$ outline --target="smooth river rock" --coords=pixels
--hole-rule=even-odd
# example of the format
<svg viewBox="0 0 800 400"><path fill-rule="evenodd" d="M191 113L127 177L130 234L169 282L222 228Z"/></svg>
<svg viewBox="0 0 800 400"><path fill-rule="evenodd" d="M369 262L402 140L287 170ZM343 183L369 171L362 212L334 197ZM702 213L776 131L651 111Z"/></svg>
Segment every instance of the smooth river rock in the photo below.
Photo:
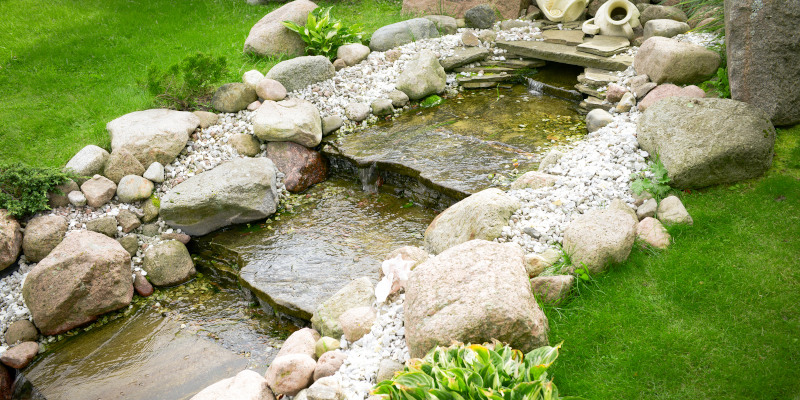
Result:
<svg viewBox="0 0 800 400"><path fill-rule="evenodd" d="M154 162L159 162L163 165L170 164L185 147L190 135L200 124L200 120L197 116L190 112L161 109L149 109L151 110L137 111L124 115L108 123L106 127L110 135L112 152L120 148L124 148L131 152L139 161L143 165L148 166Z"/></svg>
<svg viewBox="0 0 800 400"><path fill-rule="evenodd" d="M314 83L320 82L335 77L335 70L330 60L324 56L302 56L283 61L272 67L264 77L280 82L288 92L290 92L302 89Z"/></svg>
<svg viewBox="0 0 800 400"><path fill-rule="evenodd" d="M571 256L573 263L573 270L585 265L589 272L595 274L603 272L610 264L623 262L628 258L635 239L637 219L625 211L610 208L603 210L590 210L574 219L567 227L563 236L563 243L564 251Z"/></svg>
<svg viewBox="0 0 800 400"><path fill-rule="evenodd" d="M261 374L252 370L243 370L233 377L221 380L206 388L191 398L191 400L273 400L274 396L269 388L267 381Z"/></svg>
<svg viewBox="0 0 800 400"><path fill-rule="evenodd" d="M0 209L0 270L5 269L16 261L21 251L23 238L20 224L4 209Z"/></svg>
<svg viewBox="0 0 800 400"><path fill-rule="evenodd" d="M291 141L310 148L317 146L322 140L322 123L319 111L311 102L295 98L291 98L280 102L265 101L255 114L252 120L254 135L262 141Z"/></svg>
<svg viewBox="0 0 800 400"><path fill-rule="evenodd" d="M379 51L384 52L398 46L417 40L439 37L439 33L434 22L424 18L415 18L384 26L376 30L371 37L369 46L372 51Z"/></svg>

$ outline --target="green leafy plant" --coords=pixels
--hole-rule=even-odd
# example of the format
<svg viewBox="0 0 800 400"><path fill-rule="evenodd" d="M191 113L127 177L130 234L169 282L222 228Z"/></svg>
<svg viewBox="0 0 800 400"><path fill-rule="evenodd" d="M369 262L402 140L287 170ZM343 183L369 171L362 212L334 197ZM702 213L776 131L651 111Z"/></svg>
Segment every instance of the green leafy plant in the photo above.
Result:
<svg viewBox="0 0 800 400"><path fill-rule="evenodd" d="M699 86L705 91L712 91L716 92L719 98L731 98L730 84L729 82L727 68L719 68L716 73L715 78L705 81Z"/></svg>
<svg viewBox="0 0 800 400"><path fill-rule="evenodd" d="M227 73L227 62L225 57L215 57L201 53L185 57L181 62L173 65L162 71L159 67L154 65L148 68L146 85L149 93L155 97L156 106L171 108L179 110L190 110L202 107L207 108L210 98L214 91L216 84L220 82Z"/></svg>
<svg viewBox="0 0 800 400"><path fill-rule="evenodd" d="M19 163L11 163L9 164L0 164L0 208L5 209L13 216L19 218L44 210L49 210L48 201L48 193L59 191L56 187L72 179L79 178L76 174L69 172L63 172L55 168L45 168L29 167Z"/></svg>
<svg viewBox="0 0 800 400"><path fill-rule="evenodd" d="M306 50L309 55L323 55L330 59L335 59L338 48L342 45L348 43L360 43L364 33L360 25L347 26L337 19L330 15L331 7L319 7L309 13L305 26L299 25L291 21L282 21L283 25L289 29L299 34L301 38L306 44Z"/></svg>
<svg viewBox="0 0 800 400"><path fill-rule="evenodd" d="M392 379L378 383L372 393L387 395L389 400L533 400L568 399L568 397L560 397L556 386L548 377L547 370L557 358L560 344L554 347L544 346L525 354L504 344L497 342L492 344L476 345L455 344L447 348L437 347L432 350L422 359L413 359L408 362L406 368Z"/></svg>
<svg viewBox="0 0 800 400"><path fill-rule="evenodd" d="M640 195L644 192L648 192L658 201L666 197L671 190L669 185L670 179L668 176L668 172L658 157L654 157L649 164L649 170L652 175L652 178L646 176L644 172L633 176L634 180L631 185L631 189L636 195Z"/></svg>

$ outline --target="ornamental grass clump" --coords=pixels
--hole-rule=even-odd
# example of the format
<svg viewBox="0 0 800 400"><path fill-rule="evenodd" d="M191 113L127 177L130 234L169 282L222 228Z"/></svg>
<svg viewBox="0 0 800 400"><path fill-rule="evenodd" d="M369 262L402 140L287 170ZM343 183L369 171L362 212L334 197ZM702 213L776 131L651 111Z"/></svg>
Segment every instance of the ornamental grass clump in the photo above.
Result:
<svg viewBox="0 0 800 400"><path fill-rule="evenodd" d="M554 347L544 346L525 354L504 344L497 342L492 344L476 345L455 344L447 348L437 347L429 352L423 359L410 359L405 369L397 373L393 379L378 383L372 393L386 395L389 400L535 400L578 399L574 397L559 397L558 391L552 379L548 379L547 370L557 358L560 345Z"/></svg>
<svg viewBox="0 0 800 400"><path fill-rule="evenodd" d="M364 33L360 25L347 26L337 19L329 15L332 7L319 7L309 13L305 26L299 25L291 21L282 21L283 25L289 29L297 33L306 44L306 52L310 55L322 55L332 60L336 58L338 48L347 43L360 43Z"/></svg>

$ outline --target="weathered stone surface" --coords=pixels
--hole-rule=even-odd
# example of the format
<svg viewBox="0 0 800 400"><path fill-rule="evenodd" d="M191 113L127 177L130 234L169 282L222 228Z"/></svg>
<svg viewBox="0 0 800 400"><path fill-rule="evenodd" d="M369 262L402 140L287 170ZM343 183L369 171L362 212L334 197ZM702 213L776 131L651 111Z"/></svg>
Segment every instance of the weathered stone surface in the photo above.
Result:
<svg viewBox="0 0 800 400"><path fill-rule="evenodd" d="M644 26L644 33L643 38L646 40L654 36L658 36L670 38L689 31L690 27L687 23L668 19L655 19L647 22Z"/></svg>
<svg viewBox="0 0 800 400"><path fill-rule="evenodd" d="M484 4L488 4L493 10L497 10L504 19L512 19L520 16L520 11L526 9L531 2L523 0L506 1L492 0L470 0L466 1L450 0L404 0L402 8L404 13L421 14L447 14L463 20L466 11L478 5Z"/></svg>
<svg viewBox="0 0 800 400"><path fill-rule="evenodd" d="M658 86L656 83L651 82L647 81L649 82L644 82L638 85L632 85L632 91L641 105L641 100L651 91Z"/></svg>
<svg viewBox="0 0 800 400"><path fill-rule="evenodd" d="M117 240L122 246L132 257L135 256L139 248L139 244L138 239L136 234L129 234L131 235L126 235L117 239Z"/></svg>
<svg viewBox="0 0 800 400"><path fill-rule="evenodd" d="M0 362L12 368L19 369L23 369L28 366L38 353L39 349L39 343L32 341L28 341L12 347L0 355Z"/></svg>
<svg viewBox="0 0 800 400"><path fill-rule="evenodd" d="M185 245L175 240L170 240L149 246L144 254L142 267L147 273L148 280L155 286L172 286L186 282L194 276L196 272L193 261Z"/></svg>
<svg viewBox="0 0 800 400"><path fill-rule="evenodd" d="M791 125L800 122L800 93L797 89L800 83L800 44L797 39L797 22L800 18L800 3L794 1L729 0L725 2L725 34L731 95L733 99L746 102L764 110L775 125Z"/></svg>
<svg viewBox="0 0 800 400"><path fill-rule="evenodd" d="M87 200L85 196L80 190L69 192L68 197L71 205L78 207L82 207L86 205L87 204Z"/></svg>
<svg viewBox="0 0 800 400"><path fill-rule="evenodd" d="M666 98L673 97L700 98L705 98L705 92L697 86L693 85L682 87L667 83L656 86L649 90L646 96L639 102L638 107L639 111L644 111L649 107L661 100Z"/></svg>
<svg viewBox="0 0 800 400"><path fill-rule="evenodd" d="M293 98L278 102L266 101L257 111L252 121L255 136L264 141L291 141L307 147L315 147L321 142L322 134L322 125L319 110L311 103L305 100Z"/></svg>
<svg viewBox="0 0 800 400"><path fill-rule="evenodd" d="M386 256L384 260L389 260L399 256L403 259L416 262L412 265L411 270L412 270L421 263L426 261L430 258L430 254L421 248L414 246L403 246L391 252Z"/></svg>
<svg viewBox="0 0 800 400"><path fill-rule="evenodd" d="M284 54L291 56L297 56L304 55L306 45L299 36L284 26L282 22L288 20L303 26L306 22L308 14L318 6L309 0L295 0L267 14L252 27L245 41L244 48L244 53L252 53L264 56L276 56Z"/></svg>
<svg viewBox="0 0 800 400"><path fill-rule="evenodd" d="M347 66L353 66L366 59L371 51L369 47L359 43L354 43L350 44L341 45L337 50L337 58L343 60Z"/></svg>
<svg viewBox="0 0 800 400"><path fill-rule="evenodd" d="M361 307L370 307L375 300L374 285L367 277L362 277L351 282L341 289L328 299L320 304L311 319L312 326L324 335L336 338L343 336L343 331L339 319L344 312L352 308Z"/></svg>
<svg viewBox="0 0 800 400"><path fill-rule="evenodd" d="M615 107L615 112L622 113L629 112L632 108L636 106L636 99L634 95L630 92L626 92Z"/></svg>
<svg viewBox="0 0 800 400"><path fill-rule="evenodd" d="M654 5L647 8L641 12L639 20L644 27L649 21L654 20L667 19L685 23L688 19L685 13L679 8L671 6L658 5Z"/></svg>
<svg viewBox="0 0 800 400"><path fill-rule="evenodd" d="M497 47L507 50L511 54L523 57L600 69L615 71L622 71L632 64L632 59L618 56L613 58L601 56L577 50L575 46L560 44L535 41L510 41L498 40L496 43Z"/></svg>
<svg viewBox="0 0 800 400"><path fill-rule="evenodd" d="M204 111L194 111L193 114L200 120L200 128L205 129L212 125L216 124L219 118L218 114L212 112Z"/></svg>
<svg viewBox="0 0 800 400"><path fill-rule="evenodd" d="M481 43L479 38L473 33L470 31L467 31L463 32L461 37L461 41L463 45L469 47L473 47L480 46Z"/></svg>
<svg viewBox="0 0 800 400"><path fill-rule="evenodd" d="M682 42L669 38L655 36L644 41L635 57L634 67L638 74L646 74L655 83L691 84L701 82L715 73L721 62L720 56L715 52L698 45Z"/></svg>
<svg viewBox="0 0 800 400"><path fill-rule="evenodd" d="M181 229L189 235L202 235L228 225L262 219L274 213L276 209L276 170L272 161L266 158L241 158L222 164L211 170L192 177L170 190L160 201L160 214L169 225Z"/></svg>
<svg viewBox="0 0 800 400"><path fill-rule="evenodd" d="M356 122L360 122L365 120L369 117L371 110L369 105L365 103L357 102L351 102L345 106L345 116L350 120Z"/></svg>
<svg viewBox="0 0 800 400"><path fill-rule="evenodd" d="M155 183L163 183L165 178L165 172L164 167L160 162L155 162L150 164L146 171L144 172L143 177L148 180L149 180Z"/></svg>
<svg viewBox="0 0 800 400"><path fill-rule="evenodd" d="M139 160L142 165L148 165L157 161L164 165L170 164L185 147L190 135L200 124L199 118L191 112L178 111L165 109L152 109L129 113L109 122L106 127L110 135L112 151L121 148L126 148Z"/></svg>
<svg viewBox="0 0 800 400"><path fill-rule="evenodd" d="M112 181L100 175L94 175L93 177L82 184L81 189L86 199L87 203L90 207L98 208L107 203L112 199L117 189L117 185Z"/></svg>
<svg viewBox="0 0 800 400"><path fill-rule="evenodd" d="M619 36L596 35L592 38L588 39L582 43L579 43L576 48L578 51L605 57L610 57L623 51L630 46L630 41L626 38Z"/></svg>
<svg viewBox="0 0 800 400"><path fill-rule="evenodd" d="M337 350L340 348L340 344L339 340L329 337L325 336L318 339L315 345L315 354L318 359L325 353Z"/></svg>
<svg viewBox="0 0 800 400"><path fill-rule="evenodd" d="M0 209L0 270L3 270L15 262L18 258L22 248L23 237L19 223L4 209Z"/></svg>
<svg viewBox="0 0 800 400"><path fill-rule="evenodd" d="M55 215L44 215L33 218L29 221L26 227L25 234L22 243L22 248L26 257L29 262L38 262L45 258L63 239L67 231L68 227L67 220L63 217Z"/></svg>
<svg viewBox="0 0 800 400"><path fill-rule="evenodd" d="M257 372L250 370L243 370L233 377L221 380L206 388L191 398L191 400L274 400L274 397L267 383L266 379Z"/></svg>
<svg viewBox="0 0 800 400"><path fill-rule="evenodd" d="M333 66L335 70L335 71L339 71L345 68L347 68L347 65L345 61L341 59L337 59L333 61Z"/></svg>
<svg viewBox="0 0 800 400"><path fill-rule="evenodd" d="M139 295L143 297L148 297L154 293L154 287L140 271L135 272L134 285L135 292Z"/></svg>
<svg viewBox="0 0 800 400"><path fill-rule="evenodd" d="M312 384L306 391L307 400L345 400L338 378L330 377L323 377Z"/></svg>
<svg viewBox="0 0 800 400"><path fill-rule="evenodd" d="M161 240L175 240L182 243L186 246L191 240L191 236L181 233L174 232L170 233L165 232L160 234Z"/></svg>
<svg viewBox="0 0 800 400"><path fill-rule="evenodd" d="M465 22L467 27L482 29L491 29L496 21L496 15L494 9L490 6L485 4L481 4L467 10L464 15Z"/></svg>
<svg viewBox="0 0 800 400"><path fill-rule="evenodd" d="M459 48L455 49L453 55L448 56L440 60L440 64L444 69L447 72L464 65L483 60L489 55L489 50L482 47L468 47L464 48Z"/></svg>
<svg viewBox="0 0 800 400"><path fill-rule="evenodd" d="M392 115L395 111L392 104L392 100L384 98L373 101L370 105L371 111L374 115L379 116L385 116Z"/></svg>
<svg viewBox="0 0 800 400"><path fill-rule="evenodd" d="M67 236L52 252L29 272L23 287L23 296L26 304L30 310L34 322L43 334L50 335L61 333L73 328L95 320L100 315L126 306L130 303L133 293L130 271L130 255L117 241L100 234L88 231L76 231Z"/></svg>
<svg viewBox="0 0 800 400"><path fill-rule="evenodd" d="M771 166L776 133L765 111L748 104L728 99L689 99L672 97L663 100L648 108L639 120L638 137L640 147L651 154L658 154L667 170L671 185L681 189L702 187L735 182L760 176Z"/></svg>
<svg viewBox="0 0 800 400"><path fill-rule="evenodd" d="M275 395L283 395L294 396L301 390L310 386L313 381L313 375L316 365L316 363L312 357L304 354L291 354L275 358L270 365L266 372L265 377L270 387Z"/></svg>
<svg viewBox="0 0 800 400"><path fill-rule="evenodd" d="M109 237L114 238L117 232L117 226L118 226L116 218L110 216L92 219L86 222L86 228L90 231L99 233Z"/></svg>
<svg viewBox="0 0 800 400"><path fill-rule="evenodd" d="M496 188L490 188L477 193L455 204L437 216L425 231L425 244L426 250L433 254L438 254L456 245L475 239L493 240L500 236L501 229L508 224L509 217L520 207L519 201Z"/></svg>
<svg viewBox="0 0 800 400"><path fill-rule="evenodd" d="M267 145L266 156L273 161L278 170L284 173L284 184L287 190L291 192L301 192L316 184L325 180L328 175L328 167L327 160L318 152L292 142L269 142Z"/></svg>
<svg viewBox="0 0 800 400"><path fill-rule="evenodd" d="M408 20L384 26L376 30L372 35L369 46L372 51L386 51L398 46L417 40L439 37L439 33L434 22L424 18L414 18Z"/></svg>
<svg viewBox="0 0 800 400"><path fill-rule="evenodd" d="M240 154L249 157L254 157L261 152L261 144L253 135L242 133L238 133L230 136L228 143Z"/></svg>
<svg viewBox="0 0 800 400"><path fill-rule="evenodd" d="M281 83L276 80L267 78L263 78L256 84L255 89L258 97L264 100L277 101L285 99L288 90Z"/></svg>
<svg viewBox="0 0 800 400"><path fill-rule="evenodd" d="M280 62L271 68L265 77L279 82L290 92L302 89L312 84L335 77L335 70L330 60L323 56L303 56Z"/></svg>
<svg viewBox="0 0 800 400"><path fill-rule="evenodd" d="M397 89L405 93L412 100L418 100L433 94L439 93L443 91L446 83L446 75L436 56L431 51L423 50L413 59L406 64L406 68L399 75L396 85Z"/></svg>
<svg viewBox="0 0 800 400"><path fill-rule="evenodd" d="M547 268L551 266L561 258L561 253L551 248L540 254L526 254L524 258L524 264L529 277L530 278L534 278L538 276Z"/></svg>
<svg viewBox="0 0 800 400"><path fill-rule="evenodd" d="M670 196L660 201L658 207L657 216L659 221L665 224L687 224L692 225L694 221L678 197L674 196Z"/></svg>
<svg viewBox="0 0 800 400"><path fill-rule="evenodd" d="M6 331L4 337L7 344L12 345L21 342L36 342L39 336L35 325L30 321L26 319L13 322Z"/></svg>
<svg viewBox="0 0 800 400"><path fill-rule="evenodd" d="M661 249L665 249L670 245L671 237L660 221L651 217L645 217L637 226L637 237L652 246Z"/></svg>
<svg viewBox="0 0 800 400"><path fill-rule="evenodd" d="M376 382L381 382L385 380L392 379L396 372L402 371L404 368L403 364L393 360L389 359L382 359L379 365Z"/></svg>
<svg viewBox="0 0 800 400"><path fill-rule="evenodd" d="M572 275L556 275L554 276L544 276L531 279L531 285L534 295L545 303L550 304L560 304L567 300L571 291L575 284L576 278Z"/></svg>
<svg viewBox="0 0 800 400"><path fill-rule="evenodd" d="M480 343L495 339L508 343L524 352L548 343L546 318L536 303L530 288L530 284L523 262L523 251L519 246L512 244L502 244L478 240L473 240L451 248L420 265L412 272L406 287L404 324L411 357L420 357L436 345L448 345L453 341ZM492 284L487 284L486 278L491 276Z"/></svg>
<svg viewBox="0 0 800 400"><path fill-rule="evenodd" d="M648 217L654 217L657 209L657 201L651 197L638 207L636 212L637 214L637 219L641 220Z"/></svg>
<svg viewBox="0 0 800 400"><path fill-rule="evenodd" d="M343 125L343 121L341 117L335 115L331 116L328 116L322 119L322 133L323 137L331 134L338 130Z"/></svg>
<svg viewBox="0 0 800 400"><path fill-rule="evenodd" d="M260 81L264 79L264 75L260 71L253 69L255 70L250 70L244 73L242 77L242 83L243 83L254 90L257 90L257 86Z"/></svg>
<svg viewBox="0 0 800 400"><path fill-rule="evenodd" d="M558 178L557 176L544 173L537 171L529 171L516 179L511 185L511 190L532 189L536 189L544 187L553 186Z"/></svg>
<svg viewBox="0 0 800 400"><path fill-rule="evenodd" d="M371 307L356 307L345 311L339 318L339 322L342 328L345 337L348 342L354 342L360 339L371 330L372 325L376 318L376 311Z"/></svg>
<svg viewBox="0 0 800 400"><path fill-rule="evenodd" d="M127 209L122 209L116 217L117 221L122 228L122 233L128 233L142 225L137 215Z"/></svg>
<svg viewBox="0 0 800 400"><path fill-rule="evenodd" d="M142 204L144 215L142 219L143 223L148 223L154 221L158 217L159 213L159 209L160 201L152 196Z"/></svg>
<svg viewBox="0 0 800 400"><path fill-rule="evenodd" d="M66 165L64 170L71 170L81 176L91 176L102 173L109 155L109 154L106 150L94 145L88 145L80 150L76 155L72 157Z"/></svg>
<svg viewBox="0 0 800 400"><path fill-rule="evenodd" d="M392 105L397 108L404 107L409 103L409 99L408 95L403 92L399 90L394 90L389 93L389 97L392 102Z"/></svg>
<svg viewBox="0 0 800 400"><path fill-rule="evenodd" d="M147 199L152 195L154 188L154 183L140 176L134 175L127 175L121 179L117 187L116 194L121 202L130 203L136 202Z"/></svg>
<svg viewBox="0 0 800 400"><path fill-rule="evenodd" d="M243 83L228 83L221 86L217 89L212 98L212 106L217 110L224 113L234 113L246 109L248 105L258 99L256 92L253 88Z"/></svg>
<svg viewBox="0 0 800 400"><path fill-rule="evenodd" d="M325 377L334 375L339 369L347 357L347 355L341 351L336 350L323 353L319 358L314 373L314 381Z"/></svg>
<svg viewBox="0 0 800 400"><path fill-rule="evenodd" d="M586 117L586 124L588 132L593 132L607 125L613 121L613 116L608 112L604 110L600 109L596 109L589 112Z"/></svg>
<svg viewBox="0 0 800 400"><path fill-rule="evenodd" d="M253 102L249 104L246 108L249 111L254 111L258 109L261 105L261 102L259 101L253 101Z"/></svg>
<svg viewBox="0 0 800 400"><path fill-rule="evenodd" d="M316 359L316 343L320 338L320 334L316 330L309 328L302 328L289 336L283 344L277 356L278 357L291 354L304 354Z"/></svg>
<svg viewBox="0 0 800 400"><path fill-rule="evenodd" d="M12 400L13 392L14 377L11 373L8 367L0 365L0 400Z"/></svg>
<svg viewBox="0 0 800 400"><path fill-rule="evenodd" d="M71 179L69 179L64 183L57 186L54 191L48 193L48 205L52 208L64 207L70 204L68 197L68 194L74 191L78 191L79 187L77 183Z"/></svg>
<svg viewBox="0 0 800 400"><path fill-rule="evenodd" d="M635 239L637 220L624 211L612 209L604 210L591 210L573 220L564 231L563 240L564 251L571 256L574 266L585 264L590 273L599 273L604 271L610 263L623 263L630 253Z"/></svg>
<svg viewBox="0 0 800 400"><path fill-rule="evenodd" d="M423 17L431 21L435 24L438 31L440 35L446 35L455 34L457 31L457 23L456 19L450 16L442 15L427 15Z"/></svg>
<svg viewBox="0 0 800 400"><path fill-rule="evenodd" d="M104 170L103 175L117 184L118 184L123 177L127 175L137 175L141 176L145 171L145 169L136 157L129 151L125 147L114 150L107 160Z"/></svg>

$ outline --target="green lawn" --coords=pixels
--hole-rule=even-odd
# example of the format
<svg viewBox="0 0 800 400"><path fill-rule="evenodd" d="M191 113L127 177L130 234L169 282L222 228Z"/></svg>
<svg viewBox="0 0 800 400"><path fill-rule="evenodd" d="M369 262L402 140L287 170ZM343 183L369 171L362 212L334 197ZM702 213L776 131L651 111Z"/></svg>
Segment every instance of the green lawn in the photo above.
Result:
<svg viewBox="0 0 800 400"><path fill-rule="evenodd" d="M591 399L800 399L800 171L800 130L800 125L790 130L779 130L776 163L766 178L742 184L712 188L681 195L695 226L671 228L675 243L667 251L655 254L636 249L625 264L615 267L582 290L579 296L561 310L549 310L552 343L564 342L561 355L552 371L561 392Z"/></svg>
<svg viewBox="0 0 800 400"><path fill-rule="evenodd" d="M107 122L126 113L151 107L153 101L141 84L149 65L169 66L198 51L227 57L231 81L239 81L244 72L251 69L268 70L278 60L243 56L242 48L250 28L265 14L281 5L250 6L243 0L94 0L69 1L6 0L0 2L0 136L0 161L20 161L37 166L62 166L83 146L93 144L109 148L109 139L104 127ZM321 5L334 5L333 15L348 23L361 23L369 34L381 26L408 18L400 14L400 2L383 0L316 2Z"/></svg>

